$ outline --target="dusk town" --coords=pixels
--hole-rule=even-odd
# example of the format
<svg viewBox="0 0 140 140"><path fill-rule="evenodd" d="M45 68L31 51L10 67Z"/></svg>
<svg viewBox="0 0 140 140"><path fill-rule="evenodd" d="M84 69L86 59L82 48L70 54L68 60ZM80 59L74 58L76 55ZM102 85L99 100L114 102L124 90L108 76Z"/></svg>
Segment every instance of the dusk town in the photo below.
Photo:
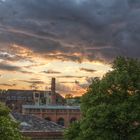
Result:
<svg viewBox="0 0 140 140"><path fill-rule="evenodd" d="M140 140L140 46L140 0L0 0L0 140Z"/></svg>

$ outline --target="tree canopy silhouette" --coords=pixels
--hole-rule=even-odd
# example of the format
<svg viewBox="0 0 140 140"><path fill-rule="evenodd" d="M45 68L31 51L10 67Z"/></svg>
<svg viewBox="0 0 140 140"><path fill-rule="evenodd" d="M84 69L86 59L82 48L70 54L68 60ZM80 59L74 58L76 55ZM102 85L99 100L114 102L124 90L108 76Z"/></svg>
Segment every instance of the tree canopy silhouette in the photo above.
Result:
<svg viewBox="0 0 140 140"><path fill-rule="evenodd" d="M112 66L113 70L108 72L102 79L94 78L92 83L89 88L86 94L82 98L81 109L83 117L79 123L73 124L65 132L65 136L66 140L140 140L140 61L136 59L132 59L128 58L118 57L114 62ZM77 134L74 133L74 128L75 130Z"/></svg>

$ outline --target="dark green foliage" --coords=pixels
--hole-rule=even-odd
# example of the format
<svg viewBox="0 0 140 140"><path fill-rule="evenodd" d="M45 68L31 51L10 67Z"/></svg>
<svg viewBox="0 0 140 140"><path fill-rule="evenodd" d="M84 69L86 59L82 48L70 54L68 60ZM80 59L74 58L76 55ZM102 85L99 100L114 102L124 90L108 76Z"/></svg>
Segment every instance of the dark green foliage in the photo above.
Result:
<svg viewBox="0 0 140 140"><path fill-rule="evenodd" d="M9 115L10 111L10 110L2 104L0 102L0 140L25 140L19 131L18 126L18 125L15 121L11 120L10 113Z"/></svg>
<svg viewBox="0 0 140 140"><path fill-rule="evenodd" d="M65 134L65 139L68 140L78 140L79 138L79 134L80 130L79 132L80 128L80 122L75 122L71 124L69 128L70 129L66 129Z"/></svg>
<svg viewBox="0 0 140 140"><path fill-rule="evenodd" d="M83 117L80 123L78 139L81 140L140 140L140 61L133 59L127 59L120 57L114 61L113 70L109 72L101 79L95 78L89 88L86 94L82 98L82 102L81 106ZM74 132L70 129L66 131L72 134ZM78 140L74 138L70 140Z"/></svg>

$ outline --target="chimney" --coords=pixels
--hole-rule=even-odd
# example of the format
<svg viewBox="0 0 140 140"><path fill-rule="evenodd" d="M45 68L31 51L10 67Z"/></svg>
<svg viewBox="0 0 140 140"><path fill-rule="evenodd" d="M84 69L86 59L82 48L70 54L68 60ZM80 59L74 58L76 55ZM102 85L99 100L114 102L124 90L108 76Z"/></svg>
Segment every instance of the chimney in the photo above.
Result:
<svg viewBox="0 0 140 140"><path fill-rule="evenodd" d="M55 78L52 78L51 85L51 90L54 95L55 92Z"/></svg>
<svg viewBox="0 0 140 140"><path fill-rule="evenodd" d="M55 86L56 86L55 82L55 78L52 78L51 85L51 97L52 101L51 102L54 106L56 103L56 97Z"/></svg>

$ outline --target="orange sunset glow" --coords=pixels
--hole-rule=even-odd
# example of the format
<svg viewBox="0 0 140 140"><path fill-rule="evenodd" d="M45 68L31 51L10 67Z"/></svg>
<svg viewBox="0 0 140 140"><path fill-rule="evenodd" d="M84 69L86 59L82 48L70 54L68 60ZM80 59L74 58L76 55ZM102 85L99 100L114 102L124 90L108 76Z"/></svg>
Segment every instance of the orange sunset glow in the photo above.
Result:
<svg viewBox="0 0 140 140"><path fill-rule="evenodd" d="M8 67L0 70L1 74L1 81L0 85L1 89L35 89L43 90L51 88L50 87L50 81L53 76L57 79L57 90L64 95L70 93L68 94L78 95L78 96L84 93L85 93L86 89L89 85L90 83L90 79L94 77L100 77L104 75L105 73L111 69L109 65L99 62L93 61L89 61L85 58L84 57L82 62L76 62L68 60L62 60L58 58L55 58L55 53L53 54L54 58L49 57L45 54L41 55L42 54L35 53L30 50L20 46L14 44L9 47L10 48L7 53L7 50L2 50L4 51L0 54L7 55L8 55L10 60L9 60L4 63L2 59L1 62L1 67ZM25 58L24 60L18 59L20 60L15 60L14 61L15 57ZM76 56L80 56L76 53L75 54ZM58 54L57 51L56 54Z"/></svg>
<svg viewBox="0 0 140 140"><path fill-rule="evenodd" d="M67 94L72 94L75 96L79 96L86 92L86 90L94 77L101 77L106 73L111 70L111 64L115 57L120 56L135 57L139 57L140 50L137 46L137 36L134 32L138 30L139 17L136 10L130 13L126 12L130 5L123 2L121 3L122 7L114 8L114 6L119 6L119 1L118 3L114 1L105 3L101 0L97 1L83 0L67 0L69 1L61 0L19 0L0 0L0 89L33 89L46 90L50 89L50 82L52 77L56 77L56 88L58 92L64 96ZM133 33L132 31L128 30L135 25ZM117 15L115 18L112 14Z"/></svg>

